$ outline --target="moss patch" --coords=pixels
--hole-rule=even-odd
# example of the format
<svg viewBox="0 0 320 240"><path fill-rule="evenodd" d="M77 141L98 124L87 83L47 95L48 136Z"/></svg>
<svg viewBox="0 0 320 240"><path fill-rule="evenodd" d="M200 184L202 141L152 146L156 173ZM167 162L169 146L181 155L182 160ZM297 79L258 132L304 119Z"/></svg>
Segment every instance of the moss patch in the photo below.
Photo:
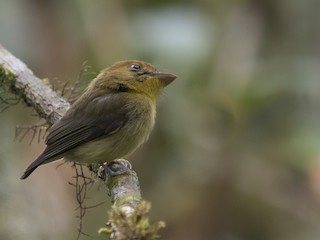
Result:
<svg viewBox="0 0 320 240"><path fill-rule="evenodd" d="M146 215L150 210L151 206L149 202L141 201L132 214L128 216L121 208L115 207L112 208L109 213L109 221L107 227L99 229L99 234L106 234L107 239L120 240L150 240L159 239L159 235L158 233L159 229L165 227L165 223L161 221L153 223L150 223L149 219Z"/></svg>

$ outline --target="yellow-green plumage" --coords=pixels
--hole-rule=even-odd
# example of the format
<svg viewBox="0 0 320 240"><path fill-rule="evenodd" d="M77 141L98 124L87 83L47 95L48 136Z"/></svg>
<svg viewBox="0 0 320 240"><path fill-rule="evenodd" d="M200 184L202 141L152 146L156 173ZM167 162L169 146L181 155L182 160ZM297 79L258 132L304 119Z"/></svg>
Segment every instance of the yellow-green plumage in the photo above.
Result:
<svg viewBox="0 0 320 240"><path fill-rule="evenodd" d="M156 112L156 102L163 88L174 80L177 77L171 74L157 72L155 67L148 63L141 61L122 61L115 64L101 72L89 85L85 92L73 105L60 120L49 129L46 141L47 147L44 151L26 170L21 179L25 179L40 165L54 161L63 157L67 160L84 163L101 163L127 156L148 139L150 133L154 125Z"/></svg>

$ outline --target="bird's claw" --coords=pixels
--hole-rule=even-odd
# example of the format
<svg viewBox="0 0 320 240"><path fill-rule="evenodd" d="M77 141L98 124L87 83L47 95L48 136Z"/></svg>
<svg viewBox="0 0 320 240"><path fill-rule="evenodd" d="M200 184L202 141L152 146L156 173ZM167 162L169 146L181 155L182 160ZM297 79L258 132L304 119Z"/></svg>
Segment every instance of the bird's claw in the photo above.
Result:
<svg viewBox="0 0 320 240"><path fill-rule="evenodd" d="M105 163L99 167L98 173L98 177L102 179L104 181L108 180L106 179L108 178L124 174L127 174L131 172L132 166L130 162L128 160L124 159L116 159L108 163Z"/></svg>
<svg viewBox="0 0 320 240"><path fill-rule="evenodd" d="M107 162L107 166L109 166L115 164L119 164L126 168L130 169L130 170L132 169L132 165L131 164L128 160L124 159L116 159L112 161L108 163Z"/></svg>

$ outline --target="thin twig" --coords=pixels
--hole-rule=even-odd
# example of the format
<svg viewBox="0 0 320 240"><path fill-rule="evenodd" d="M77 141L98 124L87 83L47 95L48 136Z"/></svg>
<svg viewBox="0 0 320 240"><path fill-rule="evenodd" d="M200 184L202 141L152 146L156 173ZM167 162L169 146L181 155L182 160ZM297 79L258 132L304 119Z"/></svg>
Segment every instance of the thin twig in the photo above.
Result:
<svg viewBox="0 0 320 240"><path fill-rule="evenodd" d="M87 198L88 191L93 187L94 181L92 178L86 176L84 172L83 165L74 162L72 166L75 172L75 176L73 176L73 178L75 182L74 183L68 182L71 186L75 187L78 206L75 210L79 210L79 214L75 217L79 218L78 232L77 239L77 240L80 239L81 235L89 236L92 237L86 233L84 233L83 228L83 220L86 213L88 209L93 209L91 208L97 207L103 204L104 203L101 203L87 207L85 204L85 201Z"/></svg>

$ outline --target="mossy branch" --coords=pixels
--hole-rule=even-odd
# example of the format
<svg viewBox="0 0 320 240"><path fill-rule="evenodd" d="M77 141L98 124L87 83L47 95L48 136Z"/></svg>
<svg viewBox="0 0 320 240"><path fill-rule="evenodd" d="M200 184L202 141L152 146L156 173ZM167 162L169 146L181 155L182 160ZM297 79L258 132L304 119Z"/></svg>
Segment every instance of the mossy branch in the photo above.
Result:
<svg viewBox="0 0 320 240"><path fill-rule="evenodd" d="M1 85L7 87L10 91L16 95L21 99L29 106L33 107L35 109L39 116L47 120L51 124L60 119L62 115L66 112L70 105L64 98L60 96L54 91L43 81L34 75L32 71L20 60L7 51L4 47L0 45L0 81Z"/></svg>
<svg viewBox="0 0 320 240"><path fill-rule="evenodd" d="M127 239L144 239L146 240L158 238L158 230L165 225L161 222L150 224L146 215L149 211L151 205L141 200L140 188L138 178L135 172L130 169L125 169L126 174L121 174L107 178L106 186L110 195L113 206L109 213L109 219L108 226L99 230L100 233L108 233L109 238L118 240ZM20 60L14 56L0 44L0 87L17 96L17 98L22 100L36 111L38 115L52 124L62 117L70 106L67 100L60 96L44 81L35 76L31 70ZM126 166L117 165L118 169L126 168Z"/></svg>
<svg viewBox="0 0 320 240"><path fill-rule="evenodd" d="M140 188L137 173L131 169L131 164L126 164L124 159L118 159L107 166L105 172L112 172L112 175L107 173L106 182L105 182L110 194L113 205L112 209L109 212L109 220L106 227L99 230L99 234L107 234L108 239L117 240L150 240L159 239L158 231L165 226L165 223L161 221L153 223L150 223L147 215L149 212L151 207L150 203L142 200L141 197Z"/></svg>

